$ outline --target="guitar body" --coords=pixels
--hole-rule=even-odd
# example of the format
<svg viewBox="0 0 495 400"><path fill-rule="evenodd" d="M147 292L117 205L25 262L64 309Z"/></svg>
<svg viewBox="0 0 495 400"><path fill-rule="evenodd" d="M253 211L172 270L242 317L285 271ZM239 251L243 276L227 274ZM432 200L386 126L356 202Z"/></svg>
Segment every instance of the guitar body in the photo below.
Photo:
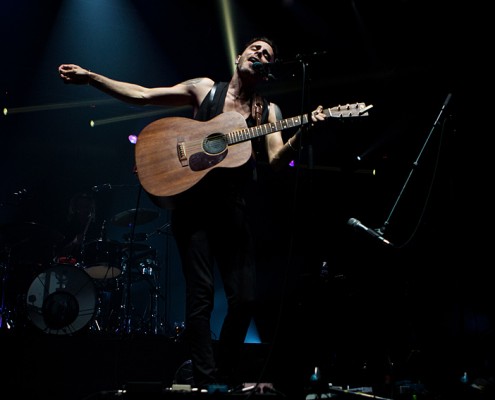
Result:
<svg viewBox="0 0 495 400"><path fill-rule="evenodd" d="M237 167L248 161L252 150L251 141L246 141L233 144L225 143L226 135L233 131L247 128L246 123L242 115L236 112L225 112L207 121L199 121L182 117L168 117L157 120L149 124L140 132L135 148L135 159L138 177L145 191L155 198L166 196L173 196L190 188L198 182L211 170L218 167Z"/></svg>

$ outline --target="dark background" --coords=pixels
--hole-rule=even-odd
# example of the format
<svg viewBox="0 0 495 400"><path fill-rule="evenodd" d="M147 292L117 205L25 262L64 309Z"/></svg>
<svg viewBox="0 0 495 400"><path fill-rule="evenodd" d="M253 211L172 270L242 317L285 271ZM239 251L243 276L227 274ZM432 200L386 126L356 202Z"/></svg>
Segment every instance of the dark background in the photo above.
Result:
<svg viewBox="0 0 495 400"><path fill-rule="evenodd" d="M255 321L261 342L274 344L273 365L287 358L300 359L281 373L304 382L314 366L320 365L328 380L343 374L357 378L366 362L381 373L392 364L402 378L427 380L433 387L456 381L466 369L474 377L492 375L493 321L489 219L491 213L490 188L489 103L483 100L489 80L482 57L485 39L484 7L454 7L451 2L420 2L403 0L324 2L320 1L230 1L234 42L238 51L253 36L266 35L278 42L281 62L272 72L275 77L263 90L289 118L321 105L329 107L358 101L373 105L368 117L327 121L308 132L294 166L275 177L260 165L261 190L253 220L258 226L261 307ZM11 236L26 222L35 222L45 228L34 241L43 244L48 231L57 230L65 218L70 198L80 190L94 193L99 218L109 221L120 212L139 207L157 210L157 219L137 227L140 232L155 233L168 222L169 210L158 210L140 190L134 171L133 148L127 139L155 119L188 110L161 111L151 107L143 109L118 102L89 87L66 86L58 79L57 68L60 63L74 63L114 78L150 86L169 85L201 75L217 80L229 80L234 58L228 51L220 1L29 1L5 1L1 8L2 56L0 80L2 106L9 109L0 119L2 182L0 214L8 296L18 298L36 276L39 246L20 250L28 260L5 261ZM161 333L168 335L174 322L183 320L182 278L173 240L165 228L145 243L156 248L160 288ZM348 218L356 218L371 229L384 228L384 236L395 245L390 247L347 225ZM138 309L149 300L147 284L133 292ZM109 238L121 242L128 229L109 224ZM223 303L220 287L216 313L221 321ZM92 186L109 183L113 189L93 192ZM218 333L219 322L214 322L214 334ZM89 120L100 122L90 128Z"/></svg>

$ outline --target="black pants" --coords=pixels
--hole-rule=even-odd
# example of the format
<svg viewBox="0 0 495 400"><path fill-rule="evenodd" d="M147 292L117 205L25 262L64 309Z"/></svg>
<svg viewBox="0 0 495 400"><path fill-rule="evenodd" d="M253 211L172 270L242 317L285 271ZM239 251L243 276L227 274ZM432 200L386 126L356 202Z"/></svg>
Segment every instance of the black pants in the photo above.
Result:
<svg viewBox="0 0 495 400"><path fill-rule="evenodd" d="M172 228L181 258L186 287L186 309L184 338L190 346L194 383L197 388L212 383L235 384L235 371L239 361L242 348L251 321L255 299L255 263L253 239L250 228L245 202L237 196L219 199L219 201L206 201L202 198L186 207L180 207L172 212ZM214 305L214 272L215 264L220 272L227 300L227 312L221 328L218 344L218 353L214 354L211 331L210 321Z"/></svg>

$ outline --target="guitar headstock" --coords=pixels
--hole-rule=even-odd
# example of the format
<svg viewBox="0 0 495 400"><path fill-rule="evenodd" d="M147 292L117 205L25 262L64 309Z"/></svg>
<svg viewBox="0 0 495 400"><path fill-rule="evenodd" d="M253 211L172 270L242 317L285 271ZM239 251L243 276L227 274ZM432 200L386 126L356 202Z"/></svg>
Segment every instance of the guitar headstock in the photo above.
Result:
<svg viewBox="0 0 495 400"><path fill-rule="evenodd" d="M349 103L345 105L339 105L322 111L329 117L339 118L356 117L361 117L369 115L368 111L374 106L372 105L367 105L362 102L358 103Z"/></svg>

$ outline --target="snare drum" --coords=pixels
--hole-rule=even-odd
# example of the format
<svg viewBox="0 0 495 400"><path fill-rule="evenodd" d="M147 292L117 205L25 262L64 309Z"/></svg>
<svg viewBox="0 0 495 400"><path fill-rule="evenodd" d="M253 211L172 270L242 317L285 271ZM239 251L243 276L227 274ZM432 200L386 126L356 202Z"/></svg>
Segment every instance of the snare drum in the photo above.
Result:
<svg viewBox="0 0 495 400"><path fill-rule="evenodd" d="M113 279L117 277L121 274L121 247L120 243L112 241L107 241L97 240L83 245L82 256L82 261L83 267L89 276L97 280Z"/></svg>
<svg viewBox="0 0 495 400"><path fill-rule="evenodd" d="M27 306L27 315L34 325L46 333L59 335L72 334L86 327L94 319L97 309L97 291L94 283L85 271L69 264L54 265L38 275L31 284L26 296Z"/></svg>

